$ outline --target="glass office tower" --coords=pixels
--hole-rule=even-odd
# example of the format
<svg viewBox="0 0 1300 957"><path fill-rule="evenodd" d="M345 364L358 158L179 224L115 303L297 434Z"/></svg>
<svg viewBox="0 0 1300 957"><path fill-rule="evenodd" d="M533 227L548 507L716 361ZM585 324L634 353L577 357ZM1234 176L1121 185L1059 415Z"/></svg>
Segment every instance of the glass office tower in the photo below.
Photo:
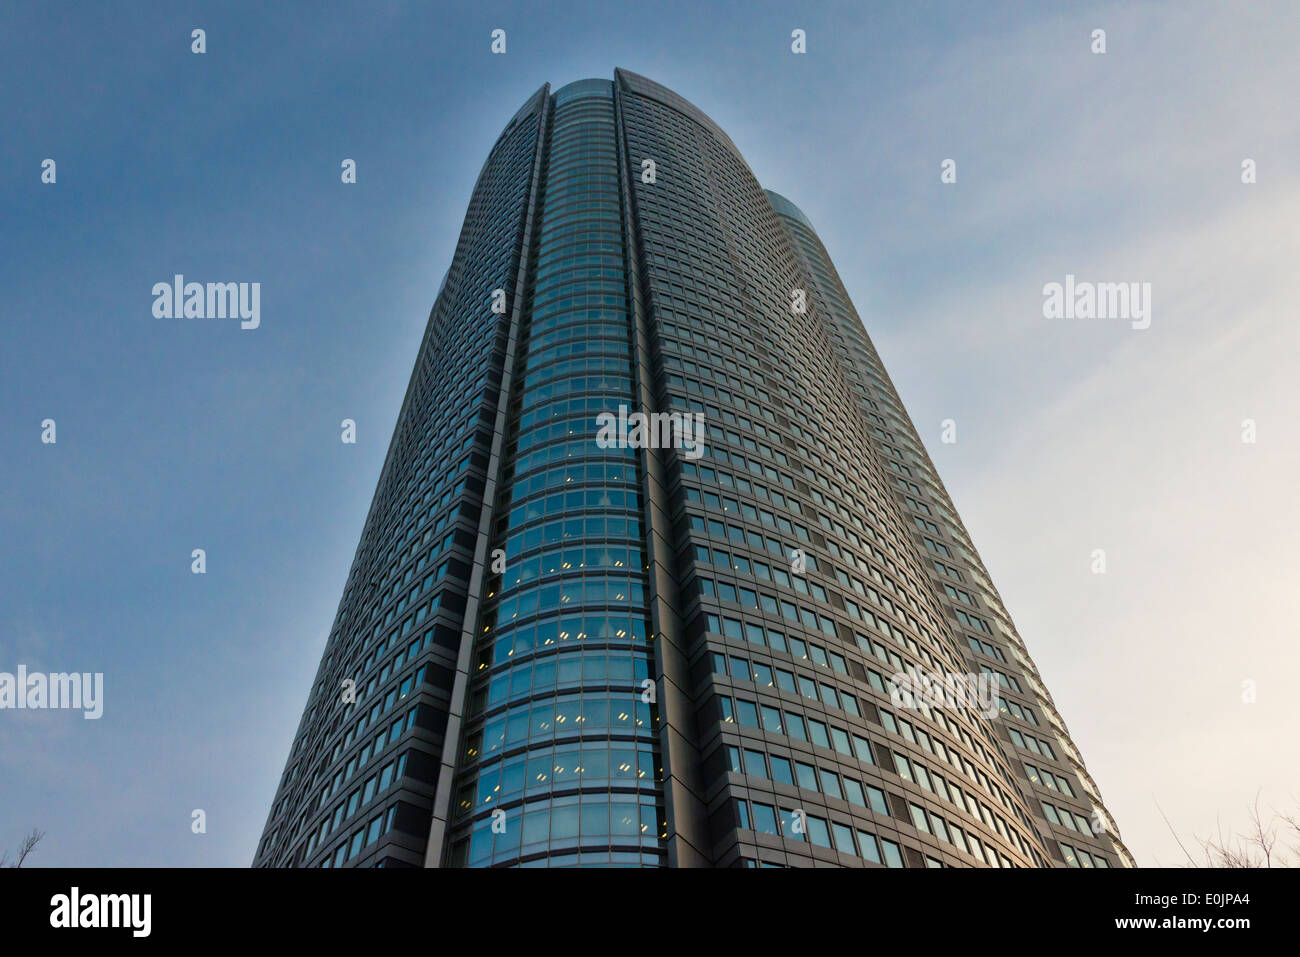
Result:
<svg viewBox="0 0 1300 957"><path fill-rule="evenodd" d="M1115 867L1133 863L810 222L788 199L762 189L727 135L689 102L647 79L619 69L613 78L539 89L508 123L480 174L451 267L439 292L332 631L254 862L256 866L574 866ZM702 442L662 441L600 441L601 422L638 413L703 417ZM895 675L946 677L950 687L992 690L982 701L935 698Z"/></svg>

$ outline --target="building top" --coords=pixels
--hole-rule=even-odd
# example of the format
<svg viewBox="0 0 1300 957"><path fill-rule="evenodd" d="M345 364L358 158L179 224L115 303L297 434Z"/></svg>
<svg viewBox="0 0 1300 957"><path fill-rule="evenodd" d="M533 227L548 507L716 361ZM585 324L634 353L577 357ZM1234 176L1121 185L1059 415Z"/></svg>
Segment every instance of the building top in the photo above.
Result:
<svg viewBox="0 0 1300 957"><path fill-rule="evenodd" d="M798 206L782 195L770 189L764 189L775 211L781 214L786 215L801 222L815 235L816 231L809 219Z"/></svg>
<svg viewBox="0 0 1300 957"><path fill-rule="evenodd" d="M557 106L570 100L585 97L598 97L609 98L612 94L613 83L609 80L598 78L587 78L571 82L555 90L554 94Z"/></svg>

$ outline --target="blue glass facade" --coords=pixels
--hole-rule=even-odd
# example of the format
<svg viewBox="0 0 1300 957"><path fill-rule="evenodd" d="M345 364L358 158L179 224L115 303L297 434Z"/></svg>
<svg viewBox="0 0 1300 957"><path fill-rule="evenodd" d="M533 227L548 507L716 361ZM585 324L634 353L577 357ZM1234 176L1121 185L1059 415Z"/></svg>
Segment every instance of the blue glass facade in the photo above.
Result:
<svg viewBox="0 0 1300 957"><path fill-rule="evenodd" d="M681 96L622 69L613 80L584 80L533 95L501 135L476 186L457 253L438 297L336 622L255 862L267 866L742 866L939 867L1127 866L1132 861L809 221L788 199L764 191L727 135ZM597 417L618 410L703 416L704 449L602 444ZM998 691L993 716L898 695L894 677L912 671L983 676Z"/></svg>
<svg viewBox="0 0 1300 957"><path fill-rule="evenodd" d="M501 550L507 572L489 578L483 625L476 637L475 665L457 789L450 858L452 865L497 865L530 858L542 864L662 864L655 710L642 691L654 671L647 634L643 508L635 449L600 448L594 441L599 413L633 401L632 334L628 305L612 89L609 81L582 81L556 91L544 174L535 267L522 335L521 380L510 406L508 460L493 548Z"/></svg>

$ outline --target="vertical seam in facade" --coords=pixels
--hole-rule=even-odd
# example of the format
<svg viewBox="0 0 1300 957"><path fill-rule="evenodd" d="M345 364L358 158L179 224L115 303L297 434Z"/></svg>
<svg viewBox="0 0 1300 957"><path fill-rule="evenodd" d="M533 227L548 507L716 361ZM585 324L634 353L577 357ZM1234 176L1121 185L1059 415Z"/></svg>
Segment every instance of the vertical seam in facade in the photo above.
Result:
<svg viewBox="0 0 1300 957"><path fill-rule="evenodd" d="M509 328L496 409L494 429L464 619L454 684L444 739L425 860L425 867L442 867L445 840L470 677L469 669L477 634L485 565L495 515L511 389L513 384L515 352L533 246L541 173L551 112L549 89L547 84L534 96L539 99L536 137L528 202L521 227L515 286L510 309Z"/></svg>

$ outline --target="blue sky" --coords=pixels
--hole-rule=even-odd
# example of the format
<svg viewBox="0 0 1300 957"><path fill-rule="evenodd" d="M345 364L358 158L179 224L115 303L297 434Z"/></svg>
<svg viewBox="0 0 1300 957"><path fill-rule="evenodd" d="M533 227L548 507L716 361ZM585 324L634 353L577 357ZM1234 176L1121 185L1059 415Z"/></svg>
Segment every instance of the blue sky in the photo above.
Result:
<svg viewBox="0 0 1300 957"><path fill-rule="evenodd" d="M34 862L49 865L248 865L346 577L431 303L454 246L475 176L502 126L534 89L628 67L678 91L726 129L764 185L796 201L817 227L1131 849L1143 865L1180 861L1157 805L1185 836L1239 823L1257 791L1280 808L1300 792L1300 723L1290 685L1300 673L1296 539L1300 221L1300 15L1293 4L1039 4L487 3L457 4L7 4L0 8L0 290L0 670L104 671L104 718L57 712L0 712L0 848L11 848L32 825L48 831ZM1043 319L1041 286L1065 277L1153 283L1153 326ZM178 272L195 281L261 281L261 327L153 318L151 287ZM957 444L938 443L939 421L957 419ZM357 445L338 441L342 418L358 422ZM207 575L190 574L190 551L207 550ZM1107 549L1108 573L1090 574L1092 549ZM507 30L507 54L491 55L489 32ZM1240 183L1241 159L1257 160L1258 183ZM789 52L793 28L807 30L808 54ZM357 160L358 183L340 184L342 159ZM1088 52L1094 28L1107 30L1107 54ZM940 162L957 160L957 183L939 183ZM58 444L40 444L44 418L56 419ZM1241 419L1257 420L1258 442L1240 442ZM207 834L190 833L192 809L207 812ZM206 30L207 53L189 52L193 28ZM43 159L57 161L57 183L41 183ZM1245 680L1258 682L1255 704L1241 702Z"/></svg>

